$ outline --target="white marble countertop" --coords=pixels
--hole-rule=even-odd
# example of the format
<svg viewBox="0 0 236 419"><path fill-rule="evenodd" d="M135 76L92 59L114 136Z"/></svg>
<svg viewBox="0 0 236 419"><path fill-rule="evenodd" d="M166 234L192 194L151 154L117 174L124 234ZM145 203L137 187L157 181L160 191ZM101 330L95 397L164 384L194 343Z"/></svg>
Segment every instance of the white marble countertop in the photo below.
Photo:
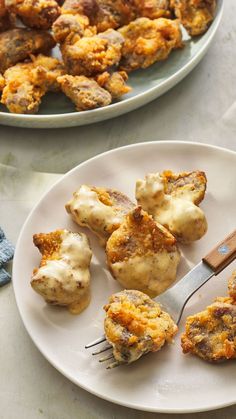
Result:
<svg viewBox="0 0 236 419"><path fill-rule="evenodd" d="M203 142L225 147L236 151L236 74L235 70L236 58L236 19L236 0L226 0L224 18L211 48L203 60L189 76L168 93L143 108L112 120L89 126L68 129L52 130L29 130L0 126L0 223L11 240L16 242L21 226L30 209L46 188L60 176L52 173L62 173L90 157L107 150L127 144L148 140L182 140ZM54 419L79 418L83 419L116 418L157 418L172 417L178 419L184 415L170 415L146 413L124 408L99 399L72 384L51 366L42 356L35 347L24 328L16 307L11 283L0 290L1 311L0 316L1 343L0 348L0 417L4 419L39 419L43 418ZM217 411L187 415L185 419L230 419L236 417L236 406ZM36 172L50 172L51 174L40 174ZM3 165L15 166L15 170Z"/></svg>

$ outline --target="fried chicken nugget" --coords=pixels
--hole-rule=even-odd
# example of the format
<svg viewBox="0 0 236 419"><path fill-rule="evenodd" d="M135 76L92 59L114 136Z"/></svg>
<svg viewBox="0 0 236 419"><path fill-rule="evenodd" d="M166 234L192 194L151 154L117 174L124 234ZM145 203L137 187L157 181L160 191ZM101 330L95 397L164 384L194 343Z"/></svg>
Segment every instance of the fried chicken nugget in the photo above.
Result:
<svg viewBox="0 0 236 419"><path fill-rule="evenodd" d="M161 174L158 173L146 175L144 180L137 180L136 185L136 198L139 205L150 214L153 216L154 220L162 224L176 237L178 241L185 243L189 243L199 239L207 232L207 221L204 213L197 205L201 202L204 197L206 188L206 177L204 173L198 171L175 174L170 171L166 171Z"/></svg>
<svg viewBox="0 0 236 419"><path fill-rule="evenodd" d="M162 18L151 20L147 18L139 18L132 22L128 25L123 27L118 30L125 40L122 50L122 57L120 63L120 68L128 72L141 68L146 68L148 67L157 61L165 60L173 49L180 48L183 46L182 39L182 34L179 21Z"/></svg>
<svg viewBox="0 0 236 419"><path fill-rule="evenodd" d="M207 180L205 172L200 171L184 172L177 174L170 171L165 171L161 174L165 180L165 192L175 197L187 199L192 201L195 205L199 205L202 201L204 199L207 185Z"/></svg>
<svg viewBox="0 0 236 419"><path fill-rule="evenodd" d="M112 100L110 93L101 87L99 85L96 81L88 78L84 76L75 76L65 75L57 78L57 80L62 90L72 101L75 104L76 110L81 111L89 110L97 108L106 106L110 104Z"/></svg>
<svg viewBox="0 0 236 419"><path fill-rule="evenodd" d="M5 82L5 86L2 93L1 103L5 105L11 113L32 114L37 112L42 98L48 90L54 91L58 91L57 77L65 72L61 63L56 58L48 57L41 55L33 59L32 62L16 64L16 65L9 68L4 74Z"/></svg>
<svg viewBox="0 0 236 419"><path fill-rule="evenodd" d="M74 314L78 314L86 308L90 301L90 276L89 267L92 255L88 239L83 233L74 233L67 230L57 230L46 234L42 233L33 235L33 241L42 255L42 259L39 268L34 269L31 281L32 288L39 294L50 304L68 307L69 311Z"/></svg>
<svg viewBox="0 0 236 419"><path fill-rule="evenodd" d="M22 21L25 25L31 28L42 29L47 29L51 28L52 24L57 18L60 14L60 8L56 0L5 0L8 10L18 16Z"/></svg>
<svg viewBox="0 0 236 419"><path fill-rule="evenodd" d="M115 72L110 74L109 72L105 72L97 76L96 79L97 83L111 94L113 100L114 99L118 99L132 90L131 87L126 84L128 77L127 73L123 71L118 71L120 72Z"/></svg>
<svg viewBox="0 0 236 419"><path fill-rule="evenodd" d="M41 54L40 55L31 57L33 62L32 77L35 83L44 87L46 91L57 92L60 90L60 85L58 82L58 77L62 76L66 73L63 63L59 60L57 58L45 56Z"/></svg>
<svg viewBox="0 0 236 419"><path fill-rule="evenodd" d="M63 6L63 11L67 11L74 14L79 13L77 14L86 15L89 19L90 25L96 26L98 32L103 32L110 28L115 29L128 24L132 21L139 17L147 17L151 19L155 19L161 17L171 17L171 12L169 6L170 0L134 0L130 1L124 0L66 0Z"/></svg>
<svg viewBox="0 0 236 419"><path fill-rule="evenodd" d="M5 105L11 113L28 114L32 114L37 112L42 97L46 92L44 88L40 86L34 84L31 73L32 65L26 64L16 64L15 66L11 67L4 73L5 81L5 86L2 93L1 103Z"/></svg>
<svg viewBox="0 0 236 419"><path fill-rule="evenodd" d="M141 207L137 207L128 214L118 229L113 232L106 245L107 263L110 271L113 276L124 288L139 290L146 293L151 297L155 297L165 291L176 279L176 273L178 265L180 261L180 254L176 245L176 240L168 230L161 225L155 222Z"/></svg>
<svg viewBox="0 0 236 419"><path fill-rule="evenodd" d="M108 341L113 347L113 355L116 361L114 366L125 363L128 364L137 360L143 355L149 352L155 352L160 350L166 342L171 343L178 329L176 325L168 314L162 310L159 304L152 300L142 292L134 290L125 290L111 296L108 304L103 307L106 312L104 324L105 335Z"/></svg>
<svg viewBox="0 0 236 419"><path fill-rule="evenodd" d="M128 23L132 20L136 18L136 11L135 6L132 1L122 0L66 0L62 8L63 12L68 11L69 13L85 15L89 18L90 25L96 26L98 32L103 32L109 29L115 29Z"/></svg>
<svg viewBox="0 0 236 419"><path fill-rule="evenodd" d="M181 341L182 348L184 353L192 353L207 361L214 362L224 361L230 359L236 358L236 308L235 301L231 300L228 298L221 298L203 311L191 316L187 317L185 332L182 336Z"/></svg>
<svg viewBox="0 0 236 419"><path fill-rule="evenodd" d="M68 37L73 40L74 35L78 35L80 37L87 36L91 36L96 34L96 28L90 27L88 17L77 14L70 14L62 14L57 18L52 27L54 39L61 45Z"/></svg>
<svg viewBox="0 0 236 419"><path fill-rule="evenodd" d="M126 195L115 189L96 187L85 185L81 185L78 191L74 192L73 197L65 206L67 211L76 223L83 227L87 227L99 237L102 245L104 245L110 236L121 224L125 216L135 205Z"/></svg>
<svg viewBox="0 0 236 419"><path fill-rule="evenodd" d="M24 60L32 54L36 54L40 53L47 54L55 46L55 42L51 35L47 32L43 31L33 30L22 28L16 28L18 29L13 29L0 34L0 72L3 73L8 68L19 62Z"/></svg>
<svg viewBox="0 0 236 419"><path fill-rule="evenodd" d="M188 317L186 321L185 332L181 338L181 344L184 354L191 353L209 362L220 362L236 358L236 307L235 300L228 297L217 297L215 302L202 311L194 315Z"/></svg>
<svg viewBox="0 0 236 419"><path fill-rule="evenodd" d="M229 297L217 297L214 303L209 306L203 311L188 317L186 321L185 331L181 338L181 345L184 353L191 353L207 361L214 362L223 361L236 358L236 271L234 271L228 281L228 287Z"/></svg>
<svg viewBox="0 0 236 419"><path fill-rule="evenodd" d="M197 36L203 34L208 28L214 18L216 6L216 0L171 0L171 8L173 9L176 16L181 22L191 36Z"/></svg>
<svg viewBox="0 0 236 419"><path fill-rule="evenodd" d="M62 57L69 74L76 75L92 76L105 71L113 66L118 65L121 57L121 50L124 40L121 34L113 29L110 29L97 35L84 37L78 39L76 36L74 44L71 40L65 42L61 47Z"/></svg>

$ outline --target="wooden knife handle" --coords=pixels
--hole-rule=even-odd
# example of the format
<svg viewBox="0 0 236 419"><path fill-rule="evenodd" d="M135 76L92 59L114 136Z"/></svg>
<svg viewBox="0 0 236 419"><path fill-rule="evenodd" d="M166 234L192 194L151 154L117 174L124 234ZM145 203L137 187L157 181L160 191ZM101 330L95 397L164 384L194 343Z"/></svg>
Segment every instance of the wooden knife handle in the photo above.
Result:
<svg viewBox="0 0 236 419"><path fill-rule="evenodd" d="M236 259L236 230L227 237L212 250L208 255L203 258L203 261L207 264L212 268L216 275L222 271L225 268L235 259Z"/></svg>

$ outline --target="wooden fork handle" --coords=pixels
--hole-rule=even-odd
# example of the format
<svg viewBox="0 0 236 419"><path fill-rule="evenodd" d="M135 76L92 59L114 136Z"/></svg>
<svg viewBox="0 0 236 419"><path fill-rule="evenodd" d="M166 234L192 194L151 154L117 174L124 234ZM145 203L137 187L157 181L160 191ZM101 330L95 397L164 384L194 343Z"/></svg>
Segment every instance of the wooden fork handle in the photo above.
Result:
<svg viewBox="0 0 236 419"><path fill-rule="evenodd" d="M235 259L236 259L236 230L227 237L220 243L206 256L203 259L204 262L209 265L216 275L222 271L225 268Z"/></svg>

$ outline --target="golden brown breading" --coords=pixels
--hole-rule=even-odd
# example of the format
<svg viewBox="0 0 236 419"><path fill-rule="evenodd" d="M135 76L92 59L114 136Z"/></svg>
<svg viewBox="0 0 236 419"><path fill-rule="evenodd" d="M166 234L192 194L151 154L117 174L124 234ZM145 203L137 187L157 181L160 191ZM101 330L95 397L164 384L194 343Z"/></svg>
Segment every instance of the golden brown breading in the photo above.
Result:
<svg viewBox="0 0 236 419"><path fill-rule="evenodd" d="M202 201L204 199L206 190L207 182L206 174L201 171L184 172L177 174L169 170L165 171L161 174L165 181L165 193L176 197L190 199L195 205L199 205Z"/></svg>
<svg viewBox="0 0 236 419"><path fill-rule="evenodd" d="M5 82L5 86L2 93L1 103L3 103L11 113L30 114L37 112L39 106L42 98L48 90L54 91L58 90L57 77L65 72L61 63L55 58L40 55L37 57L32 57L33 61L28 63L18 64L9 68L4 74Z"/></svg>
<svg viewBox="0 0 236 419"><path fill-rule="evenodd" d="M91 25L93 25L97 27L98 32L103 32L111 28L115 29L128 23L132 20L136 18L136 12L135 7L132 1L122 0L66 0L62 8L63 12L68 11L69 13L86 15L89 19Z"/></svg>
<svg viewBox="0 0 236 419"><path fill-rule="evenodd" d="M171 0L171 8L173 9L176 16L181 22L191 36L197 36L203 34L208 28L210 24L214 18L216 6L216 0Z"/></svg>
<svg viewBox="0 0 236 419"><path fill-rule="evenodd" d="M71 214L75 222L84 227L88 227L92 231L100 238L102 244L104 244L111 234L119 227L125 216L134 206L134 205L129 198L118 190L106 188L89 186L87 185L83 185L73 194L73 198L66 204L66 209L69 214Z"/></svg>
<svg viewBox="0 0 236 419"><path fill-rule="evenodd" d="M139 17L147 17L151 19L155 19L161 17L171 17L171 12L169 8L169 0L134 0L130 1L124 0L66 0L61 10L74 14L86 15L89 18L90 24L96 26L98 32L102 32L110 28L115 29L128 24L132 21Z"/></svg>
<svg viewBox="0 0 236 419"><path fill-rule="evenodd" d="M234 271L233 271L228 283L229 293L230 297L236 302L236 270Z"/></svg>
<svg viewBox="0 0 236 419"><path fill-rule="evenodd" d="M170 18L171 16L170 5L170 1L168 0L134 0L134 3L137 11L137 15L140 17L146 17L152 19L156 19L161 17L165 17Z"/></svg>
<svg viewBox="0 0 236 419"><path fill-rule="evenodd" d="M204 197L206 186L206 175L202 172L188 172L175 174L170 171L166 171L161 174L155 173L146 175L144 180L139 179L136 183L136 198L139 205L150 214L153 216L154 220L160 223L168 229L180 242L187 243L200 239L207 232L207 221L204 212L194 203L199 203Z"/></svg>
<svg viewBox="0 0 236 419"><path fill-rule="evenodd" d="M33 237L33 241L34 245L38 248L42 256L40 263L40 267L45 265L46 264L48 260L53 260L58 259L58 254L62 241L62 236L61 238L62 230L58 230L48 233L44 233L34 234ZM38 272L38 268L35 268L34 273Z"/></svg>
<svg viewBox="0 0 236 419"><path fill-rule="evenodd" d="M105 32L92 36L86 36L82 38L76 36L72 43L71 40L65 42L61 47L62 56L68 73L74 75L79 75L92 76L107 70L111 67L118 65L121 57L121 50L124 39L116 30L110 29Z"/></svg>
<svg viewBox="0 0 236 419"><path fill-rule="evenodd" d="M165 291L176 279L176 272L180 259L180 255L176 244L176 240L168 230L161 225L155 222L141 207L137 207L128 214L117 230L115 230L107 242L106 248L107 260L108 266L113 276L124 288L141 290L152 297L154 297Z"/></svg>
<svg viewBox="0 0 236 419"><path fill-rule="evenodd" d="M6 69L27 58L32 54L36 54L40 53L47 54L55 46L55 42L52 37L48 32L43 31L26 29L22 28L13 29L0 34L0 72L4 72Z"/></svg>
<svg viewBox="0 0 236 419"><path fill-rule="evenodd" d="M135 361L148 352L155 352L160 350L166 342L171 343L178 329L168 313L162 311L159 305L142 292L133 290L126 290L115 294L110 297L109 302L104 308L106 312L106 317L104 323L105 334L108 341L113 347L113 353L114 357L118 363L130 363Z"/></svg>
<svg viewBox="0 0 236 419"><path fill-rule="evenodd" d="M52 28L54 37L57 42L61 44L68 38L73 39L75 34L80 37L87 36L91 36L96 34L96 28L89 27L89 22L88 17L77 14L70 14L61 14L58 18L53 24Z"/></svg>
<svg viewBox="0 0 236 419"><path fill-rule="evenodd" d="M45 56L41 54L37 56L31 56L33 64L32 76L34 83L44 87L46 91L51 91L56 92L60 90L60 86L57 79L65 74L65 69L63 63L56 58L52 57Z"/></svg>
<svg viewBox="0 0 236 419"><path fill-rule="evenodd" d="M0 91L2 91L5 85L5 80L3 76L2 75L1 73L0 75Z"/></svg>
<svg viewBox="0 0 236 419"><path fill-rule="evenodd" d="M92 255L88 240L84 234L78 233L73 233L67 230L58 230L46 234L42 233L33 235L34 243L38 248L42 256L39 268L35 268L33 272L31 283L32 288L44 298L49 304L64 306L68 307L69 311L74 314L78 314L87 307L90 301L90 278L89 267Z"/></svg>
<svg viewBox="0 0 236 419"><path fill-rule="evenodd" d="M110 104L112 100L111 96L108 91L99 86L97 82L84 76L75 76L65 75L56 79L65 95L69 97L75 105L77 111L82 111L94 109L100 107L106 106Z"/></svg>
<svg viewBox="0 0 236 419"><path fill-rule="evenodd" d="M181 344L184 353L192 353L207 361L216 362L236 358L236 298L236 271L234 271L229 279L228 284L229 297L217 297L214 303L201 312L188 317L186 321L185 332L181 338Z"/></svg>
<svg viewBox="0 0 236 419"><path fill-rule="evenodd" d="M56 20L60 13L60 8L56 0L5 0L8 10L12 13L18 16L26 26L33 28L40 29L47 29L51 28L53 22Z"/></svg>
<svg viewBox="0 0 236 419"><path fill-rule="evenodd" d="M215 362L229 359L236 358L236 306L234 301L227 298L221 298L201 312L187 318L185 332L182 336L181 342L182 348L184 353L192 353L202 358L207 361Z"/></svg>
<svg viewBox="0 0 236 419"><path fill-rule="evenodd" d="M168 19L162 18L151 20L147 18L139 18L132 22L128 25L123 27L118 30L125 40L122 50L122 57L120 63L120 68L126 71L130 71L142 68L146 68L148 67L157 61L165 60L173 49L183 47L181 30L178 19L173 21Z"/></svg>
<svg viewBox="0 0 236 419"><path fill-rule="evenodd" d="M97 76L96 79L97 83L111 94L112 98L113 99L117 99L128 93L132 90L131 87L126 84L128 77L127 73L123 71L118 71L120 72L115 72L110 74L109 72L105 72Z"/></svg>
<svg viewBox="0 0 236 419"><path fill-rule="evenodd" d="M5 81L5 86L2 93L1 103L5 105L11 113L27 114L31 114L36 113L41 102L41 99L47 91L42 87L34 84L31 71L32 69L32 64L26 63L28 64L17 64L11 67L4 73Z"/></svg>

